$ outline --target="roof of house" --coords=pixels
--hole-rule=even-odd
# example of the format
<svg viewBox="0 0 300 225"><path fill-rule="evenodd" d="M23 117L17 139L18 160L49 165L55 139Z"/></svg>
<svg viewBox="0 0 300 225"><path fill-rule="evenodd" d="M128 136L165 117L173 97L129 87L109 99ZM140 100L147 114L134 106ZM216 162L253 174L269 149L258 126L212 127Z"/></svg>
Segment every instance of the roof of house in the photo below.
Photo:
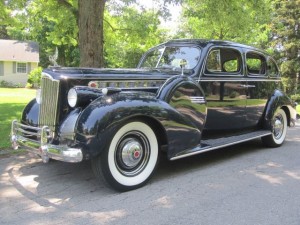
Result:
<svg viewBox="0 0 300 225"><path fill-rule="evenodd" d="M39 62L39 47L38 43L30 41L7 40L4 40L0 39L0 61L7 61L28 62Z"/></svg>

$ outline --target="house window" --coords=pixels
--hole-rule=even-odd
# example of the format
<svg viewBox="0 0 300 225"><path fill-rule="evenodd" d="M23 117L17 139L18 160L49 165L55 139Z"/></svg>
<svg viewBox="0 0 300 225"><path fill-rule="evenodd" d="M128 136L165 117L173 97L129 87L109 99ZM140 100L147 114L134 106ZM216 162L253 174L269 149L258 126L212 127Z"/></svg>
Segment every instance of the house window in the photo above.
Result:
<svg viewBox="0 0 300 225"><path fill-rule="evenodd" d="M18 62L16 66L17 66L17 73L27 73L27 63L20 63Z"/></svg>

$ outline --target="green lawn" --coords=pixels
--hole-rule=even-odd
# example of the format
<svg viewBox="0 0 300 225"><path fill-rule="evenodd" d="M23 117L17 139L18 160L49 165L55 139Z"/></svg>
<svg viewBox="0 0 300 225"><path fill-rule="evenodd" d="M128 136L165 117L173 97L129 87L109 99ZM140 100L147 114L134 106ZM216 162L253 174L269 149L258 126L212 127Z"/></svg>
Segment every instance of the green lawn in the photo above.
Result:
<svg viewBox="0 0 300 225"><path fill-rule="evenodd" d="M296 110L299 115L300 113L300 105L297 105Z"/></svg>
<svg viewBox="0 0 300 225"><path fill-rule="evenodd" d="M31 89L17 88L0 88L0 150L9 148L10 146L10 139L9 137L10 133L11 121L14 119L20 119L22 112L23 109L28 102L35 97L35 95L36 91Z"/></svg>

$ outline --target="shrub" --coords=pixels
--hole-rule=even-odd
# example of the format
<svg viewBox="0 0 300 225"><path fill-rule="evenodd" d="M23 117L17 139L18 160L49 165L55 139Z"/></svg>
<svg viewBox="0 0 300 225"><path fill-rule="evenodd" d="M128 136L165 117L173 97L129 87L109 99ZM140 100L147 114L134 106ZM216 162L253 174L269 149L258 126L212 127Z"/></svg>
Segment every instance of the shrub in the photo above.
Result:
<svg viewBox="0 0 300 225"><path fill-rule="evenodd" d="M28 77L27 86L30 86L34 88L37 87L41 86L40 85L42 70L43 70L42 67L38 67L36 68L30 72L29 76Z"/></svg>
<svg viewBox="0 0 300 225"><path fill-rule="evenodd" d="M295 95L291 95L291 99L296 102L300 103L300 94L293 94Z"/></svg>
<svg viewBox="0 0 300 225"><path fill-rule="evenodd" d="M239 93L236 91L232 91L229 96L231 98L235 98L239 96Z"/></svg>
<svg viewBox="0 0 300 225"><path fill-rule="evenodd" d="M24 87L23 85L19 83L17 84L3 80L1 80L0 83L0 87L9 88L13 88Z"/></svg>

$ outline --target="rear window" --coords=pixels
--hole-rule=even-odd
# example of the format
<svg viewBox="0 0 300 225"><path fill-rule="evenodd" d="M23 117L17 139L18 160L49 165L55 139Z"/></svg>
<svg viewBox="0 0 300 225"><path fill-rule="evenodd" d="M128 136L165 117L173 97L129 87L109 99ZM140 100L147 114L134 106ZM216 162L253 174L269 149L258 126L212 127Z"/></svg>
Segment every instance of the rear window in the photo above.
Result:
<svg viewBox="0 0 300 225"><path fill-rule="evenodd" d="M246 60L247 70L249 75L259 76L263 76L266 75L266 61L265 57L261 54L254 52L248 52L246 55Z"/></svg>
<svg viewBox="0 0 300 225"><path fill-rule="evenodd" d="M271 77L278 77L280 76L278 68L274 60L270 57L269 56L267 63L267 75Z"/></svg>

